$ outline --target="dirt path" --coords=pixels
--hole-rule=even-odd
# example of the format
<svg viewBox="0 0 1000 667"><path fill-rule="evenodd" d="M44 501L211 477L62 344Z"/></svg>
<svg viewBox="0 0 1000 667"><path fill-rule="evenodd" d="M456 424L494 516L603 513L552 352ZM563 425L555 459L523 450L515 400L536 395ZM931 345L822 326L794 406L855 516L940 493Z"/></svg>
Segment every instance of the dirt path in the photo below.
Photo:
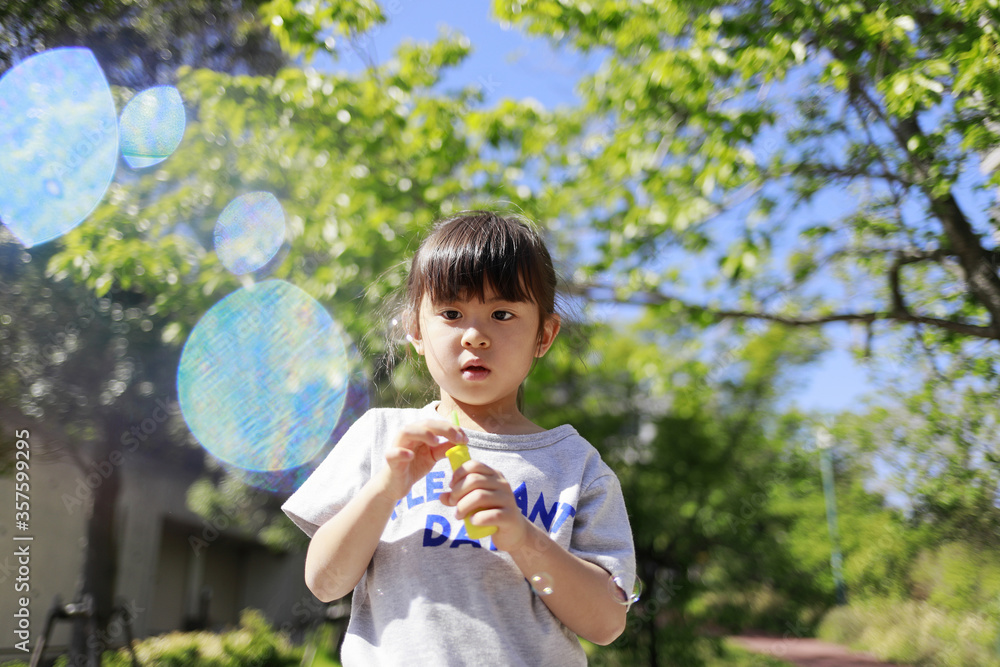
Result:
<svg viewBox="0 0 1000 667"><path fill-rule="evenodd" d="M838 645L813 639L790 638L755 636L737 636L729 638L736 644L749 651L768 655L802 667L902 667L880 661L868 655L850 650Z"/></svg>

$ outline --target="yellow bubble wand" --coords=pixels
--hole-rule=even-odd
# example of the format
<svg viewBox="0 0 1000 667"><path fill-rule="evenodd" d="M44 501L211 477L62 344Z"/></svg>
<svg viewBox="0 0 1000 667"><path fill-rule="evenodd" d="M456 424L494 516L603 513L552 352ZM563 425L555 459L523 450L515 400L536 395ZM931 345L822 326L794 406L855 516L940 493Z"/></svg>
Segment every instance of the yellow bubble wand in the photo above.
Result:
<svg viewBox="0 0 1000 667"><path fill-rule="evenodd" d="M466 444L457 444L447 450L446 455L454 472L464 463L472 459L469 450ZM497 531L497 526L477 526L470 523L471 514L464 519L466 532L471 539L479 539L491 535ZM461 428L460 423L459 416L456 410L452 410L451 415L452 421L456 427Z"/></svg>

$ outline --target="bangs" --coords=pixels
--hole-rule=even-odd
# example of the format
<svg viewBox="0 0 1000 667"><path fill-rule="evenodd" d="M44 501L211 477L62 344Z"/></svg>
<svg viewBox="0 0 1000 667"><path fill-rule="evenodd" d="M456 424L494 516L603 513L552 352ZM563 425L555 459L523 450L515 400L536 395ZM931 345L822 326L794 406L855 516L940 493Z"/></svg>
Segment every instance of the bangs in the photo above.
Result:
<svg viewBox="0 0 1000 667"><path fill-rule="evenodd" d="M410 272L414 296L427 294L435 304L474 298L485 301L487 289L491 289L498 298L512 302L535 302L547 312L553 311L553 304L546 303L547 283L544 267L552 265L548 252L533 232L523 224L486 213L487 219L472 216L451 221L437 230L418 253Z"/></svg>

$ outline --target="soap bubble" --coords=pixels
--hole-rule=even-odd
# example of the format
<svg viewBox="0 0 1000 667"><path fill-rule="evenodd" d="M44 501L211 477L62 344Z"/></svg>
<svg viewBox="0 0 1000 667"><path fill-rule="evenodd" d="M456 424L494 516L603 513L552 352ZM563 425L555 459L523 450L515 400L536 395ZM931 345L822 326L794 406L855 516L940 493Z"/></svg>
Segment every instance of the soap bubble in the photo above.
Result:
<svg viewBox="0 0 1000 667"><path fill-rule="evenodd" d="M109 85L97 61L88 48L61 48L43 52L26 59L0 77L0 219L27 248L61 236L85 220L102 199L114 175L118 152L118 129L116 109Z"/></svg>
<svg viewBox="0 0 1000 667"><path fill-rule="evenodd" d="M530 576L529 582L533 591L540 596L550 595L553 591L553 579L551 575L545 572L541 572Z"/></svg>
<svg viewBox="0 0 1000 667"><path fill-rule="evenodd" d="M631 587L627 585L627 578L621 575L616 575L609 579L608 587L613 599L623 605L632 605L640 599L642 593L643 587L641 580L637 577L633 578Z"/></svg>
<svg viewBox="0 0 1000 667"><path fill-rule="evenodd" d="M349 373L347 355L341 330L321 305L302 290L284 281L270 280L234 292L212 307L195 326L184 346L178 371L178 394L182 414L194 436L208 452L220 460L247 470L262 471L283 470L300 466L312 460L323 447L337 423L344 404Z"/></svg>
<svg viewBox="0 0 1000 667"><path fill-rule="evenodd" d="M265 265L278 251L285 238L285 217L280 203L273 194L266 192L250 192L233 199L221 213L214 230L215 248L221 262L228 270L237 275L255 271Z"/></svg>
<svg viewBox="0 0 1000 667"><path fill-rule="evenodd" d="M177 89L171 86L158 86L141 91L132 98L124 108L119 121L122 157L132 168L142 168L160 163L172 154L182 139L186 123L185 111L181 97Z"/></svg>
<svg viewBox="0 0 1000 667"><path fill-rule="evenodd" d="M329 438L312 459L300 466L284 470L262 471L248 470L224 463L224 468L245 484L275 493L286 494L294 492L318 467L351 425L367 411L370 405L369 394L370 380L361 368L361 357L352 346L348 354L352 367L356 369L349 381L346 395L340 417Z"/></svg>

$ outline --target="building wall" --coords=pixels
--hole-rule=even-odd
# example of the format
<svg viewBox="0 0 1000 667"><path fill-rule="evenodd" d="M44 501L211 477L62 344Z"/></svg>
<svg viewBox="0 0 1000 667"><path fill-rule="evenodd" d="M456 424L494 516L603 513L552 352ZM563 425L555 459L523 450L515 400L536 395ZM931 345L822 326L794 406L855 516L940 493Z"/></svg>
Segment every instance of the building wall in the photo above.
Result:
<svg viewBox="0 0 1000 667"><path fill-rule="evenodd" d="M185 628L185 624L197 619L202 591L211 590L208 627L216 630L236 623L241 608L260 608L276 626L291 629L322 613L323 607L308 591L303 580L304 554L274 553L254 541L253 537L224 530L218 531L185 507L187 488L202 474L201 470L183 470L131 454L121 462L123 477L118 516L121 544L115 593L126 610L135 638ZM102 483L99 471L89 469L85 475L70 461L37 456L31 460L31 523L28 531L15 531L13 506L14 478L0 477L0 496L6 509L0 516L0 615L9 620L18 608L17 573L13 535L31 535L30 587L31 647L35 646L42 633L46 613L57 593L65 603L77 597L91 484ZM0 659L27 656L13 649L17 637L6 631L0 638ZM70 625L57 622L49 644L55 650L69 642ZM113 623L109 638L112 645L124 642L124 631Z"/></svg>
<svg viewBox="0 0 1000 667"><path fill-rule="evenodd" d="M0 516L0 607L1 627L5 629L0 639L0 650L13 647L19 639L5 628L11 627L8 622L18 610L20 597L26 595L16 587L29 585L31 647L42 632L46 613L57 594L66 602L74 598L82 566L82 547L84 536L86 507L73 502L63 503L62 496L75 497L74 487L79 476L78 468L69 462L45 460L34 450L30 462L30 502L29 531L17 531L14 521L15 479L11 476L0 477L0 496L4 510ZM23 544L29 545L30 571L25 581L18 582L18 564L14 549ZM54 642L65 643L69 638L68 628L64 627L52 635ZM14 542L14 535L32 537L31 542Z"/></svg>

